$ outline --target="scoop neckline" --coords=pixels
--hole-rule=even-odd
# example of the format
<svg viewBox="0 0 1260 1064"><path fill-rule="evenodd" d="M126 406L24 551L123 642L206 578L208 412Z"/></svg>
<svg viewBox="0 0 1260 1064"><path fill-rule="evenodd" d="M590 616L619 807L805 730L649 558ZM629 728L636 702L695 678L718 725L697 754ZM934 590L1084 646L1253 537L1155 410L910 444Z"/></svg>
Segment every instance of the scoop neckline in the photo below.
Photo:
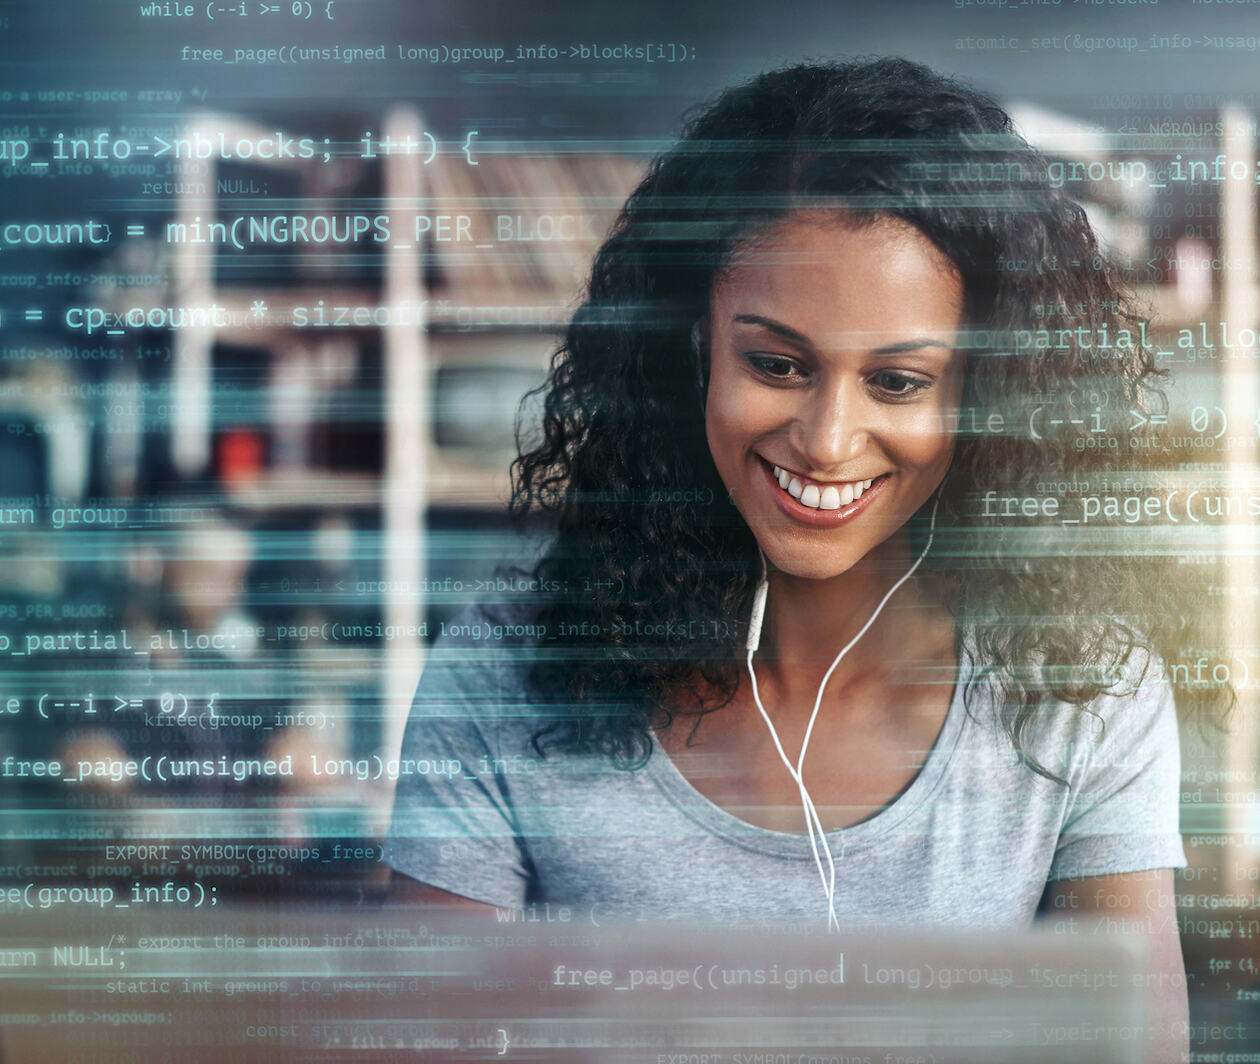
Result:
<svg viewBox="0 0 1260 1064"><path fill-rule="evenodd" d="M853 825L827 832L825 837L832 852L837 855L865 847L883 838L915 811L940 783L960 740L966 712L962 697L974 671L974 658L969 638L964 632L960 644L953 691L943 724L919 771L911 782L890 804L874 815ZM688 817L715 833L741 846L778 856L814 859L809 836L803 833L783 832L750 823L714 802L695 787L677 766L653 731L650 735L653 748L645 768L670 800Z"/></svg>

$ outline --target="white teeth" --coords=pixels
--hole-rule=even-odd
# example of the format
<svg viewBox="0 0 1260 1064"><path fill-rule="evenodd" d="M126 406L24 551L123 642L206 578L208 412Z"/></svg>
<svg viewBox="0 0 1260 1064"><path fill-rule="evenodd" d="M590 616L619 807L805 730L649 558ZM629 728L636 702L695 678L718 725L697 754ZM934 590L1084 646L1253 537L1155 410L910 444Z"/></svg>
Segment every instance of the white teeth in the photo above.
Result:
<svg viewBox="0 0 1260 1064"><path fill-rule="evenodd" d="M842 484L838 487L834 485L827 485L821 488L815 483L806 484L786 470L776 465L772 465L772 472L780 487L804 505L821 510L833 510L849 505L859 499L871 486L876 478Z"/></svg>

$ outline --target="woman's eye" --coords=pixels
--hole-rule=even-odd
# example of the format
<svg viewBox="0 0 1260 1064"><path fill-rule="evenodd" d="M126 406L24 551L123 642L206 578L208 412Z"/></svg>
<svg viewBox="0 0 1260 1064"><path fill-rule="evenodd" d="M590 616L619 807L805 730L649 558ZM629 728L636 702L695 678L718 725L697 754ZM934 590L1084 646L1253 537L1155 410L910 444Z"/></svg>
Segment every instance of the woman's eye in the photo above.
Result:
<svg viewBox="0 0 1260 1064"><path fill-rule="evenodd" d="M920 390L929 387L930 382L889 371L878 373L872 380L885 393L895 396L902 397L911 395Z"/></svg>
<svg viewBox="0 0 1260 1064"><path fill-rule="evenodd" d="M796 367L791 360L781 356L756 354L746 356L750 364L766 376L781 379L789 379Z"/></svg>

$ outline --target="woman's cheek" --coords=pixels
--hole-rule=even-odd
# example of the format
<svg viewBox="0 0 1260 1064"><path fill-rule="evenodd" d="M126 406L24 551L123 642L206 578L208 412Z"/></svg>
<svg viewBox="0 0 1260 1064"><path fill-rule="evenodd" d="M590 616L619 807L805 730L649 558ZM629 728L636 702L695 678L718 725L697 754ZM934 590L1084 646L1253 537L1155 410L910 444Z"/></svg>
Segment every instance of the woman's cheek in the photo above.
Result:
<svg viewBox="0 0 1260 1064"><path fill-rule="evenodd" d="M920 456L926 461L930 461L933 456L941 451L952 447L954 436L951 426L950 411L941 405L917 409L910 417L901 420L898 425L890 426L892 437L900 439L904 451Z"/></svg>
<svg viewBox="0 0 1260 1064"><path fill-rule="evenodd" d="M754 420L760 420L760 415L764 414L764 403L752 390L735 385L718 385L710 388L706 409L706 423L711 446L718 442L728 443L734 439L755 431Z"/></svg>

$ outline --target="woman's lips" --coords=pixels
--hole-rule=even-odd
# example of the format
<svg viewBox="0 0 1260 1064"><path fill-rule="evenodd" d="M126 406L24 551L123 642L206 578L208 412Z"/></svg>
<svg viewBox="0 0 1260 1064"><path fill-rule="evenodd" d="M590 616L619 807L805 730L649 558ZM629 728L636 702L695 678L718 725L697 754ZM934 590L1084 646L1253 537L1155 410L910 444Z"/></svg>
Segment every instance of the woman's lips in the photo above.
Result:
<svg viewBox="0 0 1260 1064"><path fill-rule="evenodd" d="M850 520L862 512L881 491L890 474L885 474L873 479L870 487L859 498L848 505L834 510L823 510L807 506L799 502L780 486L774 474L772 464L759 456L767 486L780 510L788 517L800 523L819 528L831 528Z"/></svg>

